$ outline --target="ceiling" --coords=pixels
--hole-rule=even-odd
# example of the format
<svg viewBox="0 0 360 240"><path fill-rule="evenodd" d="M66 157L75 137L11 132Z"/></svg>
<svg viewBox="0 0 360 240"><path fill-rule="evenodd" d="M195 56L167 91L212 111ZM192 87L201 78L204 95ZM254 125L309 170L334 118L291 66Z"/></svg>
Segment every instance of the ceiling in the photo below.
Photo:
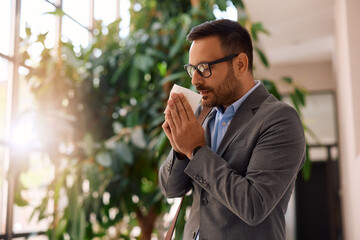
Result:
<svg viewBox="0 0 360 240"><path fill-rule="evenodd" d="M271 35L262 35L260 38L261 44L272 65L278 65L299 63L331 61L334 47L334 0L244 0L246 7L251 19L255 22L259 21L263 23L264 27L269 31Z"/></svg>

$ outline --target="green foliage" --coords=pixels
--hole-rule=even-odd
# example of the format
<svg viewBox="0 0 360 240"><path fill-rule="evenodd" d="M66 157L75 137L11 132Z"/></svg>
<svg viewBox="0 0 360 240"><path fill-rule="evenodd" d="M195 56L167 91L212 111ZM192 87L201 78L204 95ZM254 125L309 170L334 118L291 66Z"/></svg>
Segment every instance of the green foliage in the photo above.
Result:
<svg viewBox="0 0 360 240"><path fill-rule="evenodd" d="M76 52L71 42L61 42L58 49L47 49L44 43L47 34L39 35L34 41L29 27L27 30L27 37L23 42L24 49L22 55L25 64L32 68L27 77L30 86L38 103L39 112L43 117L43 145L57 169L56 177L48 187L48 194L34 212L33 217L37 216L39 220L50 217L54 219L49 231L49 236L53 239L63 239L66 233L73 239L90 239L96 236L106 235L108 227L120 224L128 224L127 231L120 233L127 239L132 228L139 225L145 225L140 222L150 217L154 218L170 208L158 188L157 177L159 162L163 161L169 149L169 144L161 128L166 95L171 86L169 81L190 82L182 70L182 66L187 60L183 53L188 51L189 45L184 39L192 26L206 20L210 12L191 9L179 1L176 9L166 9L164 4L153 1L145 1L141 12L132 12L132 31L127 39L119 39L119 20L105 27L98 21L94 38L89 46ZM36 42L42 43L41 62L29 65L30 56L27 49ZM60 145L72 146L74 150L70 152L63 152L58 149ZM55 213L48 213L49 199L54 199ZM65 197L68 203L65 208L59 208L60 200ZM169 10L166 15L161 15L158 9ZM125 216L130 219L124 223ZM60 52L60 57L55 56Z"/></svg>
<svg viewBox="0 0 360 240"><path fill-rule="evenodd" d="M263 65L268 68L269 67L269 63L266 56L260 48L256 46L254 46L254 49L255 51L258 55Z"/></svg>
<svg viewBox="0 0 360 240"><path fill-rule="evenodd" d="M21 206L19 207L24 206L30 205L29 204L29 202L21 196L21 191L25 189L25 188L19 181L16 185L15 190L14 203L15 201L16 205Z"/></svg>
<svg viewBox="0 0 360 240"><path fill-rule="evenodd" d="M56 49L47 49L44 44L47 34L41 34L33 41L30 27L26 28L27 37L22 44L23 48L22 55L24 63L32 69L26 78L38 103L43 144L56 168L55 178L47 188L47 194L31 216L39 219L53 218L48 233L50 239L64 239L67 234L72 239L90 239L107 235L109 227L125 225L127 230L118 232L116 238L129 239L131 230L136 226L141 226L143 234L140 238L150 239L149 235L145 236L145 232L152 232L157 218L169 210L169 206L158 188L157 178L158 168L168 153L170 145L161 127L166 99L173 83L191 87L191 81L181 67L188 61L189 43L185 41L186 35L192 27L205 21L215 19L212 8L216 2L222 11L226 8L226 1L200 1L200 7L191 8L190 2L178 0L174 1L137 0L141 5L141 11L131 10L131 33L125 40L119 37L119 19L106 27L97 21L93 39L88 47L75 51L71 42L61 42ZM27 50L35 41L43 46L40 62L29 65L30 55ZM252 35L258 40L258 34L267 32L260 23L251 23L244 13L239 20L250 26ZM295 88L293 100L298 111L305 105L304 92ZM179 239L185 222L185 206L191 204L191 198L186 198L182 214L178 223L176 239ZM281 99L274 82L267 80L262 80L270 92ZM265 66L269 66L265 56L255 42L255 48ZM244 10L245 6L241 0L233 1L234 5ZM51 203L55 209L53 213L47 212ZM60 206L63 198L67 200L67 206ZM66 15L61 10L50 14ZM291 78L283 78L288 84L292 84ZM61 150L60 146L67 146L70 150Z"/></svg>
<svg viewBox="0 0 360 240"><path fill-rule="evenodd" d="M309 154L309 147L307 143L306 146L306 157L304 165L301 171L302 173L303 179L306 181L310 180L311 175L312 167Z"/></svg>
<svg viewBox="0 0 360 240"><path fill-rule="evenodd" d="M266 79L262 79L261 81L262 81L264 85L267 89L269 92L270 93L276 97L277 99L281 101L282 99L282 95L279 93L277 88L274 82L270 80Z"/></svg>
<svg viewBox="0 0 360 240"><path fill-rule="evenodd" d="M260 33L264 33L269 35L269 32L264 28L262 23L260 22L255 22L257 23L253 23L251 26L250 32L252 37L253 41L258 41L258 34Z"/></svg>
<svg viewBox="0 0 360 240"><path fill-rule="evenodd" d="M232 0L232 2L236 8L241 9L243 9L244 11L245 7L245 6L242 0Z"/></svg>

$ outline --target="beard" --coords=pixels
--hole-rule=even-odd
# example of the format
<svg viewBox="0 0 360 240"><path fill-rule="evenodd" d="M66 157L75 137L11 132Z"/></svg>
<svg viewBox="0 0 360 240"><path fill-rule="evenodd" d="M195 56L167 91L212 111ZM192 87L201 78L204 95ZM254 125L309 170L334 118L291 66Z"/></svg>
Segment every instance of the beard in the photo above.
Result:
<svg viewBox="0 0 360 240"><path fill-rule="evenodd" d="M238 100L239 95L238 94L240 86L240 85L239 81L235 77L232 65L230 65L227 75L226 75L224 80L218 88L216 89L202 85L198 85L197 89L199 92L204 91L208 92L207 96L203 96L202 101L201 103L203 107L212 107L225 106L229 106L237 100Z"/></svg>

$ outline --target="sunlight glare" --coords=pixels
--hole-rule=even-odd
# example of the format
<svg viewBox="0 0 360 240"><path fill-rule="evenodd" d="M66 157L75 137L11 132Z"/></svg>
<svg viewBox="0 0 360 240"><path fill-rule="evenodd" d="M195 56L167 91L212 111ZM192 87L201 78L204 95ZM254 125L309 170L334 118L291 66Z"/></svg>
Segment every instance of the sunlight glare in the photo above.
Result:
<svg viewBox="0 0 360 240"><path fill-rule="evenodd" d="M8 70L9 68L8 61L2 58L0 58L0 71L1 73L0 78L0 82L4 82L8 80Z"/></svg>
<svg viewBox="0 0 360 240"><path fill-rule="evenodd" d="M120 34L119 34L121 38L124 38L129 35L130 28L129 30L130 22L130 15L129 11L130 7L130 1L128 0L119 0L121 1L120 8L120 16L121 20L120 25Z"/></svg>
<svg viewBox="0 0 360 240"><path fill-rule="evenodd" d="M33 146L37 139L37 133L38 133L35 122L33 116L29 116L31 117L26 117L22 119L16 124L11 136L11 145L19 149L25 149L30 147Z"/></svg>
<svg viewBox="0 0 360 240"><path fill-rule="evenodd" d="M235 21L237 21L238 15L236 7L231 3L233 2L228 1L226 11L219 11L221 10L217 7L219 6L214 7L214 8L213 12L217 20L218 19L229 19Z"/></svg>

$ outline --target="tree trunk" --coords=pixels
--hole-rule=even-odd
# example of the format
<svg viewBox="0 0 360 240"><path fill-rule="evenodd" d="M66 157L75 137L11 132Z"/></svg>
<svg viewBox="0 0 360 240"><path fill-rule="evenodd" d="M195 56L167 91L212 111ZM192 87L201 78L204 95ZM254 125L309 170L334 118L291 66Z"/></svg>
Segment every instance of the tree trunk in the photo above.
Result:
<svg viewBox="0 0 360 240"><path fill-rule="evenodd" d="M155 222L158 216L158 214L156 211L154 206L152 206L149 211L149 212L145 217L139 209L136 211L137 217L138 220L140 225L141 231L141 240L151 240L151 235L153 231L155 224Z"/></svg>

